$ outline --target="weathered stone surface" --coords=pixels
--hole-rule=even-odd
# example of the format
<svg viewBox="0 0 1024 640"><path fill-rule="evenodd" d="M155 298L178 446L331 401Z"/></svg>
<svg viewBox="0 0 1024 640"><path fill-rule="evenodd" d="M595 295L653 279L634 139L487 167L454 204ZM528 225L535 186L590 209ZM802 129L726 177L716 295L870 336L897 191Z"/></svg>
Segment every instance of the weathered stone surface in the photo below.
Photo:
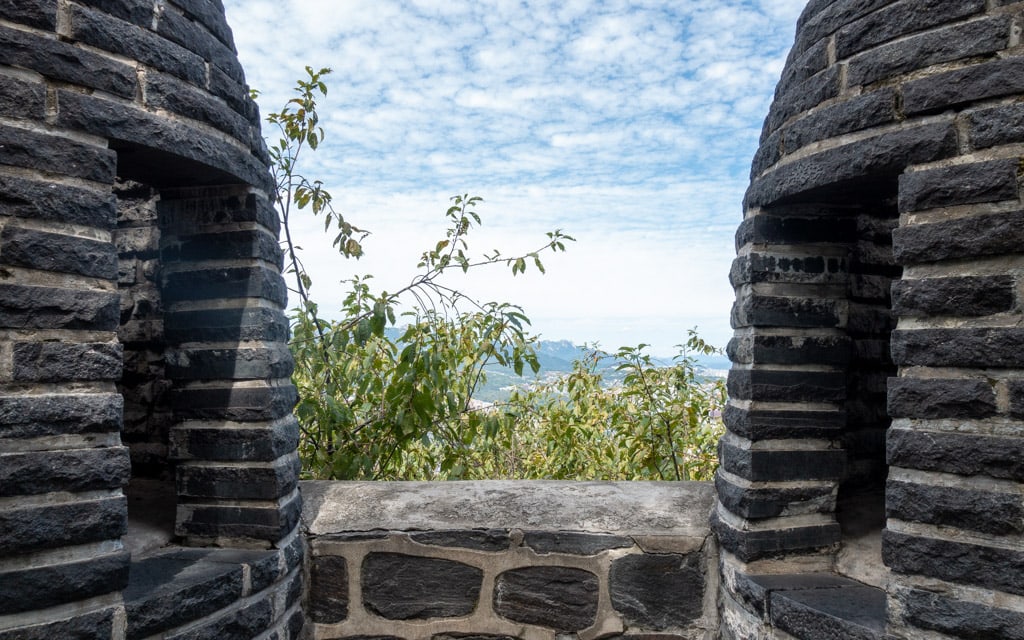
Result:
<svg viewBox="0 0 1024 640"><path fill-rule="evenodd" d="M885 564L892 570L899 573L923 575L962 584L969 584L1020 595L1024 593L1024 552L1004 548L907 535L887 529L883 531L882 553Z"/></svg>
<svg viewBox="0 0 1024 640"><path fill-rule="evenodd" d="M4 534L0 539L0 554L10 556L65 546L119 539L127 531L127 504L124 497L45 506L8 508L0 512L0 529Z"/></svg>
<svg viewBox="0 0 1024 640"><path fill-rule="evenodd" d="M770 108L762 135L762 143L766 134L776 131L782 124L794 116L838 95L840 87L840 77L838 65L833 65L792 88L784 94L777 95Z"/></svg>
<svg viewBox="0 0 1024 640"><path fill-rule="evenodd" d="M803 438L834 438L846 427L847 413L841 410L823 411L806 410L778 411L742 409L732 404L727 404L723 412L723 422L731 432L753 441L772 439ZM769 395L758 399L771 399Z"/></svg>
<svg viewBox="0 0 1024 640"><path fill-rule="evenodd" d="M896 121L896 101L895 92L890 88L884 88L840 102L815 112L783 128L781 150L784 154L788 154L812 143L837 136L862 130Z"/></svg>
<svg viewBox="0 0 1024 640"><path fill-rule="evenodd" d="M827 210L822 210L819 215L811 217L796 215L789 217L761 214L749 217L741 222L735 235L735 242L737 251L747 244L794 245L817 243L845 243L857 233L855 219L834 213L830 215Z"/></svg>
<svg viewBox="0 0 1024 640"><path fill-rule="evenodd" d="M886 513L887 517L939 525L944 525L996 535L1010 535L1024 532L1024 505L1019 495L945 486L934 486L891 480L886 483Z"/></svg>
<svg viewBox="0 0 1024 640"><path fill-rule="evenodd" d="M769 608L771 595L776 592L802 591L824 589L834 589L851 586L861 586L861 583L830 573L769 574L765 575L748 574L737 571L733 577L735 585L734 595L742 602L750 606L761 617Z"/></svg>
<svg viewBox="0 0 1024 640"><path fill-rule="evenodd" d="M893 231L893 250L895 259L902 264L922 263L953 259L986 256L1017 252L1024 242L1024 209L1010 212L969 216L941 222L903 226ZM949 238L956 238L957 242L949 242Z"/></svg>
<svg viewBox="0 0 1024 640"><path fill-rule="evenodd" d="M160 257L167 262L206 260L226 260L250 258L262 259L281 269L282 252L276 237L264 230L245 230L241 231L228 231L198 235L179 236L174 244L164 248Z"/></svg>
<svg viewBox="0 0 1024 640"><path fill-rule="evenodd" d="M498 615L516 622L546 626L560 632L570 632L582 630L595 624L598 605L599 583L597 576L585 570L566 567L539 566L505 571L496 578L494 590L493 608Z"/></svg>
<svg viewBox="0 0 1024 640"><path fill-rule="evenodd" d="M914 115L963 105L967 103L1024 92L1024 60L1018 56L991 61L944 73L933 75L907 83L904 87L904 112Z"/></svg>
<svg viewBox="0 0 1024 640"><path fill-rule="evenodd" d="M42 232L7 224L0 233L0 263L34 269L76 274L110 280L117 277L117 254L113 243L99 241L62 234Z"/></svg>
<svg viewBox="0 0 1024 640"><path fill-rule="evenodd" d="M431 640L522 640L514 636L499 635L493 634L471 633L441 633L433 635Z"/></svg>
<svg viewBox="0 0 1024 640"><path fill-rule="evenodd" d="M901 330L893 332L890 340L894 362L902 366L977 367L984 368L991 367L1024 368L1024 328L965 328L961 329L935 329Z"/></svg>
<svg viewBox="0 0 1024 640"><path fill-rule="evenodd" d="M852 347L850 338L845 335L822 336L745 334L732 338L727 346L727 354L733 362L747 364L810 364L843 365L850 361Z"/></svg>
<svg viewBox="0 0 1024 640"><path fill-rule="evenodd" d="M613 607L629 622L645 629L658 630L685 626L702 616L705 585L703 557L700 551L685 555L675 554L631 554L613 561L609 573L609 592Z"/></svg>
<svg viewBox="0 0 1024 640"><path fill-rule="evenodd" d="M111 448L0 454L0 496L32 495L56 491L70 492L120 488L127 484L130 474L128 449L124 447Z"/></svg>
<svg viewBox="0 0 1024 640"><path fill-rule="evenodd" d="M472 613L476 607L482 584L483 571L478 568L454 561L392 553L371 553L364 558L361 575L363 604L370 611L386 619L400 620L463 616Z"/></svg>
<svg viewBox="0 0 1024 640"><path fill-rule="evenodd" d="M240 610L214 619L197 628L187 631L166 636L166 640L249 640L269 627L273 620L274 613L272 603L269 599L262 599Z"/></svg>
<svg viewBox="0 0 1024 640"><path fill-rule="evenodd" d="M287 384L281 386L265 387L184 388L172 390L169 394L169 402L180 417L205 420L260 421L279 419L289 414L298 400L297 391L293 385Z"/></svg>
<svg viewBox="0 0 1024 640"><path fill-rule="evenodd" d="M120 296L113 292L61 289L49 287L0 284L0 327L16 329L85 329L101 331L113 331L118 327L120 304Z"/></svg>
<svg viewBox="0 0 1024 640"><path fill-rule="evenodd" d="M121 377L122 369L123 346L119 343L83 343L79 344L48 342L20 342L14 344L13 369L13 377L15 381L36 382L94 381L116 381Z"/></svg>
<svg viewBox="0 0 1024 640"><path fill-rule="evenodd" d="M892 466L931 471L938 471L968 476L981 474L1004 479L1024 480L1024 439L1019 438L900 429L889 429L887 440L887 463Z"/></svg>
<svg viewBox="0 0 1024 640"><path fill-rule="evenodd" d="M793 89L825 69L829 64L829 50L828 43L824 41L819 41L799 52L793 52L790 56L776 88L776 95L784 95Z"/></svg>
<svg viewBox="0 0 1024 640"><path fill-rule="evenodd" d="M943 207L1018 199L1017 173L1019 164L1017 158L1008 158L905 173L899 178L899 206L902 213Z"/></svg>
<svg viewBox="0 0 1024 640"><path fill-rule="evenodd" d="M255 222L270 230L274 235L278 233L280 223L277 212L268 202L252 194L219 191L213 195L199 189L197 194L190 191L175 192L161 195L161 200L155 204L160 215L161 228L175 234L192 235L198 230L209 226L228 225L235 223Z"/></svg>
<svg viewBox="0 0 1024 640"><path fill-rule="evenodd" d="M825 298L795 297L763 295L752 292L741 296L733 306L730 321L734 329L749 327L822 328L833 328L842 327L845 320L841 304L836 300Z"/></svg>
<svg viewBox="0 0 1024 640"><path fill-rule="evenodd" d="M16 217L79 224L104 229L113 229L116 223L115 197L109 192L88 190L56 183L37 181L11 176L0 175L0 213Z"/></svg>
<svg viewBox="0 0 1024 640"><path fill-rule="evenodd" d="M278 269L255 267L225 267L173 273L166 276L162 293L165 301L169 303L187 300L262 298L283 307L287 301L287 289Z"/></svg>
<svg viewBox="0 0 1024 640"><path fill-rule="evenodd" d="M310 567L310 576L308 609L311 620L317 623L336 623L345 620L349 614L349 589L347 563L343 557L324 555L314 555Z"/></svg>
<svg viewBox="0 0 1024 640"><path fill-rule="evenodd" d="M715 478L715 484L718 501L731 512L745 518L759 519L779 516L793 505L804 507L808 505L815 505L812 510L823 513L832 513L835 508L835 488L830 486L816 485L791 488L760 488L754 489L739 487L717 474Z"/></svg>
<svg viewBox="0 0 1024 640"><path fill-rule="evenodd" d="M115 155L113 151L94 145L87 145L65 138L7 126L0 126L0 147L4 152L0 159L2 164L75 177L102 183L113 183L115 171Z"/></svg>
<svg viewBox="0 0 1024 640"><path fill-rule="evenodd" d="M0 615L29 611L85 599L122 590L128 581L130 556L128 552L115 552L79 561L62 563L30 568L0 571Z"/></svg>
<svg viewBox="0 0 1024 640"><path fill-rule="evenodd" d="M730 282L734 288L745 284L768 283L799 284L845 284L847 277L847 262L845 258L818 255L796 256L784 254L778 255L765 252L752 252L735 258L730 274Z"/></svg>
<svg viewBox="0 0 1024 640"><path fill-rule="evenodd" d="M993 53L1006 47L1008 43L1011 23L1010 16L994 16L930 31L875 48L853 57L850 61L847 75L848 85L867 85L897 75L932 65L968 57Z"/></svg>
<svg viewBox="0 0 1024 640"><path fill-rule="evenodd" d="M846 586L836 589L821 589L776 591L771 594L770 618L775 626L799 638L842 638L846 640L883 640L887 621L885 592L877 588L865 586Z"/></svg>
<svg viewBox="0 0 1024 640"><path fill-rule="evenodd" d="M762 369L733 369L728 373L727 388L730 397L738 399L765 400L776 402L804 402L808 403L841 402L846 399L846 375L842 372L827 372L817 371L811 372Z"/></svg>
<svg viewBox="0 0 1024 640"><path fill-rule="evenodd" d="M736 555L742 562L749 562L760 559L783 556L795 552L804 552L830 548L841 540L841 530L837 523L780 529L752 531L740 531L728 525L715 514L712 514L711 524L721 547Z"/></svg>
<svg viewBox="0 0 1024 640"><path fill-rule="evenodd" d="M255 507L188 505L179 505L178 521L176 525L175 533L180 536L245 538L276 543L293 531L299 520L301 510L302 500L299 494L279 506Z"/></svg>
<svg viewBox="0 0 1024 640"><path fill-rule="evenodd" d="M975 148L984 149L999 145L1024 141L1024 104L1018 103L1014 103L982 110L974 111L967 116L969 127L969 137L972 144Z"/></svg>
<svg viewBox="0 0 1024 640"><path fill-rule="evenodd" d="M211 461L252 462L260 461L267 462L275 460L296 449L298 443L299 431L298 424L294 417L288 417L269 426L263 427L223 429L206 427L176 426L170 433L170 456L180 460L197 459Z"/></svg>
<svg viewBox="0 0 1024 640"><path fill-rule="evenodd" d="M721 465L723 469L748 480L757 482L778 481L838 479L842 474L845 464L845 453L840 450L829 449L821 450L757 450L743 449L723 441L719 445Z"/></svg>
<svg viewBox="0 0 1024 640"><path fill-rule="evenodd" d="M606 550L632 547L635 542L629 537L575 532L555 531L527 531L524 535L523 544L540 554L561 553L580 555L593 555Z"/></svg>
<svg viewBox="0 0 1024 640"><path fill-rule="evenodd" d="M996 414L996 393L994 387L984 380L972 379L940 379L901 377L890 379L888 386L888 412L892 417L933 419L940 418L981 418Z"/></svg>
<svg viewBox="0 0 1024 640"><path fill-rule="evenodd" d="M257 341L276 342L285 342L288 337L288 325L283 313L275 309L259 308L229 308L225 309L196 310L164 313L164 337L169 343L196 342Z"/></svg>
<svg viewBox="0 0 1024 640"><path fill-rule="evenodd" d="M799 51L804 49L811 44L835 32L841 28L874 11L891 3L890 0L855 0L838 4L829 0L809 0L797 22L798 32L794 50Z"/></svg>
<svg viewBox="0 0 1024 640"><path fill-rule="evenodd" d="M82 0L79 4L96 9L120 19L144 28L148 28L152 25L154 17L154 6L146 0Z"/></svg>
<svg viewBox="0 0 1024 640"><path fill-rule="evenodd" d="M275 500L290 493L296 487L300 468L300 462L295 452L276 460L272 466L222 466L198 465L183 463L176 466L176 483L178 495L199 498L203 497L241 500Z"/></svg>
<svg viewBox="0 0 1024 640"><path fill-rule="evenodd" d="M893 284L893 309L899 316L951 316L972 317L989 315L1009 311L1015 306L1015 279L1010 275L974 276L901 280Z"/></svg>
<svg viewBox="0 0 1024 640"><path fill-rule="evenodd" d="M481 551L500 552L509 549L511 542L510 532L506 529L488 529L484 530L460 530L432 531L410 534L410 538L417 543L428 545L471 549Z"/></svg>
<svg viewBox="0 0 1024 640"><path fill-rule="evenodd" d="M0 396L0 438L26 438L68 434L116 432L120 430L123 399L119 393L97 393L77 395L51 394L42 395Z"/></svg>
<svg viewBox="0 0 1024 640"><path fill-rule="evenodd" d="M975 640L1024 640L1024 613L949 598L937 593L913 589L900 591L897 596L902 606L904 619L916 627L940 632L957 637Z"/></svg>
<svg viewBox="0 0 1024 640"><path fill-rule="evenodd" d="M265 347L207 348L181 348L168 351L166 359L166 376L171 380L266 379L289 378L294 368L294 362L286 344L282 343L272 343Z"/></svg>
<svg viewBox="0 0 1024 640"><path fill-rule="evenodd" d="M6 20L51 31L56 25L56 14L57 8L55 4L46 0L0 0L0 15L4 16Z"/></svg>
<svg viewBox="0 0 1024 640"><path fill-rule="evenodd" d="M836 56L842 60L870 48L899 37L950 23L984 11L985 7L985 0L963 0L953 3L942 0L924 0L895 2L839 29L836 35Z"/></svg>
<svg viewBox="0 0 1024 640"><path fill-rule="evenodd" d="M0 79L0 112L14 114L19 118L38 121L43 119L45 115L45 84L27 81L3 75ZM0 0L0 5L9 2L13 0ZM4 13L4 9L0 8L0 13Z"/></svg>
<svg viewBox="0 0 1024 640"><path fill-rule="evenodd" d="M20 627L0 631L0 640L53 640L58 638L62 640L109 640L113 635L114 609L108 609L100 611L78 615L66 620Z"/></svg>

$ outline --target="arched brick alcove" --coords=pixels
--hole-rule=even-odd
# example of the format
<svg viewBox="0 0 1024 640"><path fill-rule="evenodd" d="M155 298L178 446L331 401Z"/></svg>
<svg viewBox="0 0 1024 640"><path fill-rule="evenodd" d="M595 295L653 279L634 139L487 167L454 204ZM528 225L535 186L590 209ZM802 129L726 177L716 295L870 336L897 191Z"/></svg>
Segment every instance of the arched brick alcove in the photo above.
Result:
<svg viewBox="0 0 1024 640"><path fill-rule="evenodd" d="M841 637L1015 637L1024 622L1024 510L1021 493L1021 376L1024 365L1020 255L1024 238L1020 169L1024 152L1024 50L1021 46L1024 4L1010 0L960 2L811 0L804 12L753 162L732 276L736 293L730 389L714 526L723 547L723 637L758 637L780 630L803 638L831 632Z"/></svg>
<svg viewBox="0 0 1024 640"><path fill-rule="evenodd" d="M26 0L0 6L0 373L0 638L141 638L156 634L225 634L242 628L253 637L294 637L301 625L297 425L289 412L295 400L283 307L286 301L267 152L219 1L136 2ZM151 519L160 531L152 543L140 542L132 523Z"/></svg>

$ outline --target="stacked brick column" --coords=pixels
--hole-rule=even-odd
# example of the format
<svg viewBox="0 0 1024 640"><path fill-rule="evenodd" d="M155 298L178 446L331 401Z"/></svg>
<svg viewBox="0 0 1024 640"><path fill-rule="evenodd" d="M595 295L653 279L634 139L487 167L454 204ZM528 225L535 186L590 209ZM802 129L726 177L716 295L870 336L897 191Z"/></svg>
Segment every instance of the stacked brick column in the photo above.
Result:
<svg viewBox="0 0 1024 640"><path fill-rule="evenodd" d="M1024 345L1020 280L1024 227L1020 188L1024 147L1024 47L1024 3L1008 0L933 1L929 0L812 0L805 10L754 160L732 276L737 293L726 435L722 443L715 527L724 548L725 632L743 635L730 619L754 629L761 614L739 592L737 574L830 571L843 541L844 501L864 497L887 516L881 554L891 574L876 584L888 590L888 631L900 637L1015 637L1024 621L1024 508L1021 503Z"/></svg>

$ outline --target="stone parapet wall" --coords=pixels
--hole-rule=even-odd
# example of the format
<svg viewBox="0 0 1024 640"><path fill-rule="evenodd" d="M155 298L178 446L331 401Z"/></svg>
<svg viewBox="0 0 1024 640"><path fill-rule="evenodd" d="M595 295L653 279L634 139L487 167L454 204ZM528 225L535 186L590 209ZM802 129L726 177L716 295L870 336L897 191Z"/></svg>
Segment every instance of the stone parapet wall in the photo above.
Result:
<svg viewBox="0 0 1024 640"><path fill-rule="evenodd" d="M717 548L706 524L713 498L712 486L700 483L592 483L491 481L466 483L353 483L307 482L302 484L309 549L309 580L306 606L310 636L318 640L365 637L435 640L464 637L533 640L573 637L583 640L656 634L665 638L715 638L717 631Z"/></svg>

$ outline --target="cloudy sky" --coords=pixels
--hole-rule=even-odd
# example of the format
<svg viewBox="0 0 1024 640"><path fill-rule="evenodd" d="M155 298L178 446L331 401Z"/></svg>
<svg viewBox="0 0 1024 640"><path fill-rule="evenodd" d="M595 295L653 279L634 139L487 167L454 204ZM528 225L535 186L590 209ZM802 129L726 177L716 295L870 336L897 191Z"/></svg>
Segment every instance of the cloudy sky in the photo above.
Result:
<svg viewBox="0 0 1024 640"><path fill-rule="evenodd" d="M305 172L322 179L349 220L374 232L365 244L367 256L357 262L337 259L316 221L301 225L302 244L322 309L336 308L341 295L340 279L373 272L378 288L395 291L409 281L420 253L443 235L444 212L455 193L479 194L484 225L472 244L482 251L498 248L507 255L539 246L546 231L560 228L577 239L567 253L545 259L548 273L513 277L504 269L450 282L484 298L520 303L543 338L599 343L607 348L646 342L665 355L696 325L704 336L722 347L731 335L728 318L733 296L727 277L751 157L804 0L224 0L249 85L259 89L262 113L280 108L306 65L333 68L320 116L328 138Z"/></svg>

